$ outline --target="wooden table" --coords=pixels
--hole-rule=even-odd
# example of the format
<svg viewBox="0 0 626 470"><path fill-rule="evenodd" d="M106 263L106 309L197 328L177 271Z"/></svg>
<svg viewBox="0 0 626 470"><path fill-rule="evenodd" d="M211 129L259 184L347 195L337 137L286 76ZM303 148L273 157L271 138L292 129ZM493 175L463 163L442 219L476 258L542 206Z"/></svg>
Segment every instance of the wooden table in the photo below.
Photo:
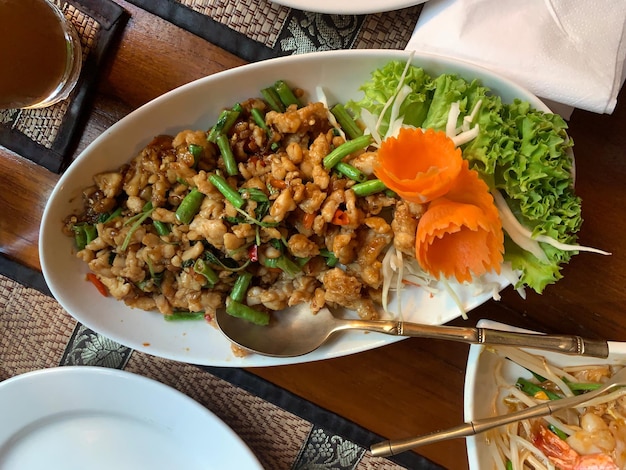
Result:
<svg viewBox="0 0 626 470"><path fill-rule="evenodd" d="M479 318L488 318L548 332L559 332L626 341L626 288L626 220L624 208L626 197L626 103L621 103L612 115L601 115L575 110L570 123L570 133L574 140L577 160L577 189L583 200L584 225L580 235L580 243L612 251L612 257L581 253L563 270L565 278L539 295L529 292L525 301L511 289L506 289L500 302L491 301L472 312L469 321L457 320L453 324L474 325ZM349 419L378 434L392 438L401 438L455 425L463 420L463 386L468 346L438 341L410 339L373 351L327 361L298 365L249 369L254 373L319 405ZM112 52L100 78L93 105L76 151L76 155L105 129L136 108L163 93L192 80L243 64L241 59L122 0L116 0L132 15L118 44ZM59 176L5 149L0 148L0 208L0 254L31 268L40 269L37 247L39 224L45 203ZM464 440L456 440L419 449L421 454L448 468L467 468Z"/></svg>

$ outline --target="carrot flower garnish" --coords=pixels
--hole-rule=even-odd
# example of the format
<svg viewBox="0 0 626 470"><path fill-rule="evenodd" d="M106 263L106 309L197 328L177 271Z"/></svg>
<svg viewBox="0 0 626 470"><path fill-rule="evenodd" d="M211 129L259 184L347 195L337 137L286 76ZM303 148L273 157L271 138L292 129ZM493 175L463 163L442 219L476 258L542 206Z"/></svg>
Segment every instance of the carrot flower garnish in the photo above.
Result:
<svg viewBox="0 0 626 470"><path fill-rule="evenodd" d="M378 166L373 170L377 177L390 189L407 201L424 204L447 193L459 174L463 160L461 150L455 147L453 142L444 132L431 129L402 128L397 137L390 137L382 142L378 151Z"/></svg>
<svg viewBox="0 0 626 470"><path fill-rule="evenodd" d="M481 179L476 171L469 169L468 162L464 160L460 172L448 192L430 202L427 209L418 222L416 241L416 257L422 268L437 278L443 276L447 278L455 277L459 282L471 281L473 276L479 276L490 271L500 272L500 266L503 260L504 238L500 218L487 184Z"/></svg>

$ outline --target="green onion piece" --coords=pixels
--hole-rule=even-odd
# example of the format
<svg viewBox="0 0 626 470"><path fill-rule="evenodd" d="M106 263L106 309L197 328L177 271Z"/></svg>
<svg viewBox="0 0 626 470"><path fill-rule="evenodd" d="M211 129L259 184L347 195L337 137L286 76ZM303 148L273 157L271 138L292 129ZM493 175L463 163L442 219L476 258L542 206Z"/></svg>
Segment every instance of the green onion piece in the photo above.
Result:
<svg viewBox="0 0 626 470"><path fill-rule="evenodd" d="M377 193L383 191L387 188L381 180L377 179L373 179L360 183L356 184L351 188L357 196L361 197L366 196Z"/></svg>
<svg viewBox="0 0 626 470"><path fill-rule="evenodd" d="M549 424L548 427L548 429L560 438L560 439L565 440L567 439L568 435L560 429L553 425L554 424Z"/></svg>
<svg viewBox="0 0 626 470"><path fill-rule="evenodd" d="M275 89L271 87L261 89L261 94L272 110L283 113L285 111L285 107L279 97Z"/></svg>
<svg viewBox="0 0 626 470"><path fill-rule="evenodd" d="M372 141L371 135L366 134L351 140L347 141L334 149L323 159L323 164L325 168L332 168L346 157L356 151L366 148Z"/></svg>
<svg viewBox="0 0 626 470"><path fill-rule="evenodd" d="M247 305L227 297L226 302L226 311L229 315L240 318L255 324L264 326L269 324L270 317L269 313L257 310Z"/></svg>
<svg viewBox="0 0 626 470"><path fill-rule="evenodd" d="M511 460L507 460L505 466L506 470L513 470L513 464Z"/></svg>
<svg viewBox="0 0 626 470"><path fill-rule="evenodd" d="M294 103L298 108L302 106L300 102L293 92L293 91L289 86L284 80L279 80L275 82L273 87L278 95L280 100L286 108Z"/></svg>
<svg viewBox="0 0 626 470"><path fill-rule="evenodd" d="M228 137L224 134L220 134L217 138L217 144L221 154L226 172L229 176L233 176L238 174L238 168Z"/></svg>
<svg viewBox="0 0 626 470"><path fill-rule="evenodd" d="M270 201L268 197L261 189L252 187L250 188L242 188L238 191L243 195L247 195L248 198L257 202L265 202Z"/></svg>
<svg viewBox="0 0 626 470"><path fill-rule="evenodd" d="M333 267L337 264L338 260L338 259L335 254L331 251L325 248L324 248L320 250L320 255L326 259L326 263L328 267Z"/></svg>
<svg viewBox="0 0 626 470"><path fill-rule="evenodd" d="M98 221L101 223L105 224L120 216L122 213L122 208L118 207L115 211L110 214L101 214Z"/></svg>
<svg viewBox="0 0 626 470"><path fill-rule="evenodd" d="M228 183L222 176L215 174L210 174L208 177L209 180L218 190L234 207L239 208L243 206L245 202L243 198L239 193L239 192L232 188Z"/></svg>
<svg viewBox="0 0 626 470"><path fill-rule="evenodd" d="M516 385L519 389L525 393L530 396L534 396L539 393L543 393L551 400L557 400L562 398L557 394L551 391L537 385L531 382L526 379L520 377L517 381Z"/></svg>
<svg viewBox="0 0 626 470"><path fill-rule="evenodd" d="M599 383L582 383L567 381L566 382L569 388L574 392L585 392L595 390L603 385Z"/></svg>
<svg viewBox="0 0 626 470"><path fill-rule="evenodd" d="M168 235L171 231L171 230L168 224L162 222L157 220L153 220L153 225L156 231L159 236L164 236Z"/></svg>
<svg viewBox="0 0 626 470"><path fill-rule="evenodd" d="M363 131L341 103L339 103L331 108L331 112L335 117L343 130L350 139L354 139L362 135L363 135Z"/></svg>
<svg viewBox="0 0 626 470"><path fill-rule="evenodd" d="M196 214L199 212L201 204L204 199L205 195L198 190L198 188L194 187L186 195L176 211L176 219L183 224L189 224Z"/></svg>
<svg viewBox="0 0 626 470"><path fill-rule="evenodd" d="M144 207L144 212L138 214L139 217L135 219L133 224L130 228L125 238L121 247L121 251L125 251L130 243L132 237L134 233L143 222L148 218L149 218L154 209L153 210L152 205L149 201Z"/></svg>
<svg viewBox="0 0 626 470"><path fill-rule="evenodd" d="M219 277L215 271L202 259L197 259L194 264L193 268L195 272L204 276L206 280L209 287L213 287L219 281Z"/></svg>
<svg viewBox="0 0 626 470"><path fill-rule="evenodd" d="M199 312L195 312L175 311L174 313L162 315L166 321L178 321L199 320L204 319L206 313L201 311Z"/></svg>
<svg viewBox="0 0 626 470"><path fill-rule="evenodd" d="M228 110L223 110L220 114L216 123L211 129L207 138L207 140L214 143L217 141L217 137L221 134L225 134L228 132L239 116L242 109L240 105L236 104L232 109Z"/></svg>
<svg viewBox="0 0 626 470"><path fill-rule="evenodd" d="M230 294L231 299L237 302L245 302L246 294L253 276L250 272L245 271L240 273L236 280L234 285Z"/></svg>
<svg viewBox="0 0 626 470"><path fill-rule="evenodd" d="M340 162L336 164L334 168L340 173L344 176L352 180L362 183L367 180L367 176L358 169L352 165L344 162Z"/></svg>

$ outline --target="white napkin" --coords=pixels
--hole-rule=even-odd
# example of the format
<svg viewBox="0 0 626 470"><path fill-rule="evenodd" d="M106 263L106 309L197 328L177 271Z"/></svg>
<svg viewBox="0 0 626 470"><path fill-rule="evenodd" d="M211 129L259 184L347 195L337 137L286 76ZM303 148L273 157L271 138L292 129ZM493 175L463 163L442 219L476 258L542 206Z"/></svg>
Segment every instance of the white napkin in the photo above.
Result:
<svg viewBox="0 0 626 470"><path fill-rule="evenodd" d="M625 75L624 62L626 54L626 0L430 0L425 5L406 49L440 54L464 60L487 68L520 84L541 98L599 113L613 113Z"/></svg>

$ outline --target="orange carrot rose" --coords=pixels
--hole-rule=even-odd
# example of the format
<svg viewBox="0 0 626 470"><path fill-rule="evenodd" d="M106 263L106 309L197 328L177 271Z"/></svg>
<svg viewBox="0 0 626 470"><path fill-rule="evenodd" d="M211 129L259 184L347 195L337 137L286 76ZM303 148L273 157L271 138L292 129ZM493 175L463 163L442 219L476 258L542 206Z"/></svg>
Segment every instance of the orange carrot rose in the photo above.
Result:
<svg viewBox="0 0 626 470"><path fill-rule="evenodd" d="M481 180L477 172L469 169L468 162L464 160L461 169L454 183L446 194L433 200L418 222L416 241L416 257L422 268L438 278L442 275L447 278L455 277L459 282L471 281L473 275L478 276L493 270L499 273L504 251L504 238L499 216L492 197L485 182Z"/></svg>
<svg viewBox="0 0 626 470"><path fill-rule="evenodd" d="M378 165L374 170L377 177L390 189L407 201L418 203L426 203L448 192L461 169L462 157L461 150L455 147L453 141L446 136L445 132L438 131L407 128L402 128L396 138L391 137L382 142L378 152Z"/></svg>

